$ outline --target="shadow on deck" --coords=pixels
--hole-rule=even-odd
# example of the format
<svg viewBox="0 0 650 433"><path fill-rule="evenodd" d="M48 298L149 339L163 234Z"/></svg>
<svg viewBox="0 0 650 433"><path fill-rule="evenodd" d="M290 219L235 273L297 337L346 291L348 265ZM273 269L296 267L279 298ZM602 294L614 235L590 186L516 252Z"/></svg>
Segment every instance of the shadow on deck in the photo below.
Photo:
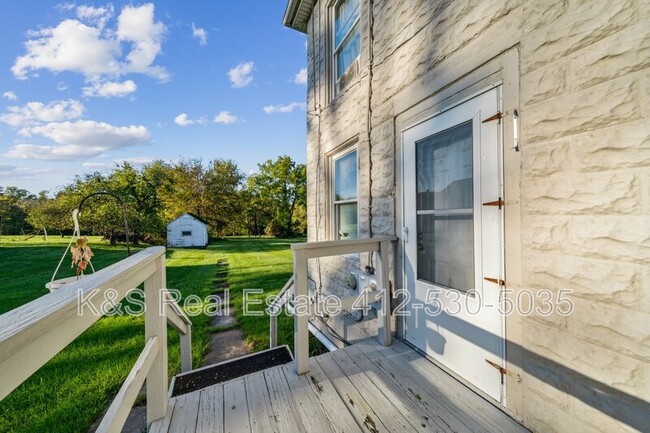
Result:
<svg viewBox="0 0 650 433"><path fill-rule="evenodd" d="M170 399L166 418L153 422L150 431L155 433L174 432L384 432L528 432L525 428L495 406L475 393L403 343L396 340L390 347L382 347L374 340L369 340L341 350L310 358L310 372L301 376L295 374L294 365L290 363L275 367Z"/></svg>

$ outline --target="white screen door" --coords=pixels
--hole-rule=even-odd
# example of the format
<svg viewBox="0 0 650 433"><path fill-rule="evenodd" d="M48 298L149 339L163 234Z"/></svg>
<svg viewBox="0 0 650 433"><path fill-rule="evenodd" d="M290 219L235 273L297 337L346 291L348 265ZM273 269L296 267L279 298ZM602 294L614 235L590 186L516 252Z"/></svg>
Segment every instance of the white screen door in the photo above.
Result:
<svg viewBox="0 0 650 433"><path fill-rule="evenodd" d="M499 108L499 88L494 88L403 132L403 158L404 272L406 295L404 326L405 339L498 401L503 401L502 373L495 366L504 366L503 320L498 308L503 272L502 247L502 209L498 202L503 198L499 121L482 122L497 113Z"/></svg>

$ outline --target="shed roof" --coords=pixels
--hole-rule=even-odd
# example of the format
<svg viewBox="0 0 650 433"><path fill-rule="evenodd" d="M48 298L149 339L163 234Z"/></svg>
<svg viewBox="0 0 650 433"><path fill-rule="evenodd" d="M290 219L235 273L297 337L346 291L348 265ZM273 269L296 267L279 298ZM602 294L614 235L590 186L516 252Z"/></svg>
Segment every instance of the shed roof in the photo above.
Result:
<svg viewBox="0 0 650 433"><path fill-rule="evenodd" d="M168 224L170 224L173 222L186 215L188 215L192 217L202 223L206 225L208 225L208 223L204 220L196 215L191 213L185 213L181 215L170 221Z"/></svg>
<svg viewBox="0 0 650 433"><path fill-rule="evenodd" d="M307 25L317 0L288 0L283 20L284 25L288 27L307 34Z"/></svg>

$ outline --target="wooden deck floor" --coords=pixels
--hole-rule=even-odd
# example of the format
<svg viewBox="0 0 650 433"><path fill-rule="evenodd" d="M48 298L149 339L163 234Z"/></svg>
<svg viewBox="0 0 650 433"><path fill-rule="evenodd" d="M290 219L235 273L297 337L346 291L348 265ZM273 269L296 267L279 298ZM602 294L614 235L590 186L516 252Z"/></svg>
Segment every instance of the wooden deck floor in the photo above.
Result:
<svg viewBox="0 0 650 433"><path fill-rule="evenodd" d="M167 417L154 423L150 431L155 433L272 432L312 432L316 433L339 432L528 432L521 425L401 342L395 341L391 347L384 348L373 342L356 344L345 349L311 358L310 363L311 370L307 375L297 376L291 364L273 368L224 383L170 399Z"/></svg>

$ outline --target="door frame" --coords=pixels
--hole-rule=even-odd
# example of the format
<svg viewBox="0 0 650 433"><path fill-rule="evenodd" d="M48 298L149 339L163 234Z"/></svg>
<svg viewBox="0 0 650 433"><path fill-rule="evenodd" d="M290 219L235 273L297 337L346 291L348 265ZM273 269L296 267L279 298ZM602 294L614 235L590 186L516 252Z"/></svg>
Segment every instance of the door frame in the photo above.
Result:
<svg viewBox="0 0 650 433"><path fill-rule="evenodd" d="M401 137L400 160L400 205L401 223L399 227L400 235L405 225L407 213L405 195L405 170L404 165L407 158L405 154L406 150L405 134L413 129L458 108L479 98L487 93L495 91L497 112L502 112L502 101L503 83L499 81L466 96L421 119L402 128L400 132ZM445 365L442 360L437 360L407 340L405 325L406 317L400 317L401 331L400 336L403 341L456 377L461 378L463 382L469 384L487 398L496 403L505 404L506 392L505 379L502 375L498 400L481 390L468 379L455 372ZM475 281L479 284L483 279L480 275L482 264L482 253L481 238L482 227L480 221L483 210L481 204L482 200L480 196L474 198L475 213L478 212L478 220L475 216L473 225L474 229ZM497 318L500 341L498 351L491 360L497 362L501 368L506 368L505 315ZM500 121L497 127L497 152L496 157L500 183L498 188L503 189L503 151L504 147L503 132L503 126ZM501 263L499 271L501 276L505 275L504 263L505 259L504 252L504 216L501 212L498 219L497 235L500 245ZM400 243L402 255L400 259L401 277L401 288L407 290L405 266L407 258L404 241L402 238ZM474 176L478 176L479 183L481 178L480 164L479 160L473 159L473 166ZM473 130L475 143L477 135L481 135L480 130ZM415 233L409 233L409 239L414 239ZM481 119L478 119L478 126L481 127ZM493 113L482 113L487 117ZM503 290L503 286L499 286L499 291ZM415 212L411 208L408 213ZM482 189L478 183L478 190ZM425 135L421 139L426 139ZM414 280L413 284L418 284ZM499 195L503 194L502 190Z"/></svg>
<svg viewBox="0 0 650 433"><path fill-rule="evenodd" d="M514 150L513 110L519 110L520 96L519 48L516 44L511 47L501 50L486 52L479 56L455 55L453 66L446 61L447 68L443 72L437 67L432 68L419 80L411 84L407 92L394 99L393 136L395 151L395 233L398 238L402 237L403 216L402 211L402 140L401 131L415 124L419 123L496 85L502 84L503 138L503 149L504 199L506 203L503 221L505 226L504 263L507 288L513 290L504 296L514 302L523 285L521 205L521 152ZM524 318L516 312L504 318L506 346L505 363L508 373L504 378L506 391L501 405L494 404L517 419L522 419L524 412L523 398L524 394L523 369L524 346L523 331ZM403 289L402 271L403 246L398 242L395 263L395 289ZM479 394L484 395L480 390L462 378L447 370L454 377ZM401 318L396 319L397 336L403 341L403 324ZM526 142L520 128L519 133L519 146L525 148Z"/></svg>

